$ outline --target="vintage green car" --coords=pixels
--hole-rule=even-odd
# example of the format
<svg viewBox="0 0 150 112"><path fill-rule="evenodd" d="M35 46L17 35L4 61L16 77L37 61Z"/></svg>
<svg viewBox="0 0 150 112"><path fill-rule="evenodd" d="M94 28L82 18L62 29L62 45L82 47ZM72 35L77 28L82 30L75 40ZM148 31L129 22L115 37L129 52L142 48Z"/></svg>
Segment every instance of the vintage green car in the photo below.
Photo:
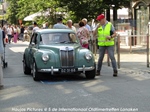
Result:
<svg viewBox="0 0 150 112"><path fill-rule="evenodd" d="M33 75L33 79L36 81L40 80L40 76L42 76L42 73L48 73L49 75L62 74L68 74L66 75L84 73L87 79L94 79L95 77L95 73L96 69L95 64L95 60L93 54L90 50L87 49L82 47L78 38L75 32L69 29L42 29L37 31L31 36L31 40L29 46L25 49L23 57L23 62L24 74L31 74Z"/></svg>

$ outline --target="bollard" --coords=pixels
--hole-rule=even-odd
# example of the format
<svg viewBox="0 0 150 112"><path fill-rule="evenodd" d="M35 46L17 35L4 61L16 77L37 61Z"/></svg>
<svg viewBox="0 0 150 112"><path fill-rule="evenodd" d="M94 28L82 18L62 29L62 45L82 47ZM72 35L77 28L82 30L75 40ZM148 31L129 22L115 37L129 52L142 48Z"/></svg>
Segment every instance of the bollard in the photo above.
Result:
<svg viewBox="0 0 150 112"><path fill-rule="evenodd" d="M149 67L149 33L147 36L147 67Z"/></svg>
<svg viewBox="0 0 150 112"><path fill-rule="evenodd" d="M97 49L98 51L97 45L97 41L95 39L95 46L94 51L95 49L94 53L95 51L95 57L97 54Z"/></svg>
<svg viewBox="0 0 150 112"><path fill-rule="evenodd" d="M118 35L117 42L118 40L117 45L117 57L118 69L120 69L120 35Z"/></svg>
<svg viewBox="0 0 150 112"><path fill-rule="evenodd" d="M129 36L130 46L130 54L132 51L132 41L131 36Z"/></svg>
<svg viewBox="0 0 150 112"><path fill-rule="evenodd" d="M148 24L148 28L147 41L147 67L149 67L149 42L150 30L150 21Z"/></svg>

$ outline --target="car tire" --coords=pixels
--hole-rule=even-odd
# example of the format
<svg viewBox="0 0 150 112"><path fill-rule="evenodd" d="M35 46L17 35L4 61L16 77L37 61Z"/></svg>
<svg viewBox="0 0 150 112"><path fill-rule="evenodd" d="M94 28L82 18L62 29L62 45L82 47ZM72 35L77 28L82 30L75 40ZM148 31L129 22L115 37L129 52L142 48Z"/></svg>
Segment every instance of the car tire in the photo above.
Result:
<svg viewBox="0 0 150 112"><path fill-rule="evenodd" d="M40 79L39 75L40 77L40 75L38 71L37 72L37 67L35 61L33 64L32 70L33 80L35 81L39 81Z"/></svg>
<svg viewBox="0 0 150 112"><path fill-rule="evenodd" d="M95 66L94 70L90 71L86 71L85 74L86 78L89 79L94 79L96 75L96 65L93 66Z"/></svg>
<svg viewBox="0 0 150 112"><path fill-rule="evenodd" d="M31 74L31 69L27 66L25 58L25 57L24 55L23 62L23 66L24 74L27 75Z"/></svg>

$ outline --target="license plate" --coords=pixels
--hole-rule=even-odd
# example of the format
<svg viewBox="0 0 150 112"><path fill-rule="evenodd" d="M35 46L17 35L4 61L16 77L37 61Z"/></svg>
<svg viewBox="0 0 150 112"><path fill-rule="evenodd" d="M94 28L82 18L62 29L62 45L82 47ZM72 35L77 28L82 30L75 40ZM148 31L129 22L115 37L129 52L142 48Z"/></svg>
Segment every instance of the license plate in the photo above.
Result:
<svg viewBox="0 0 150 112"><path fill-rule="evenodd" d="M69 73L77 71L73 68L64 68L66 69L61 69L61 73Z"/></svg>

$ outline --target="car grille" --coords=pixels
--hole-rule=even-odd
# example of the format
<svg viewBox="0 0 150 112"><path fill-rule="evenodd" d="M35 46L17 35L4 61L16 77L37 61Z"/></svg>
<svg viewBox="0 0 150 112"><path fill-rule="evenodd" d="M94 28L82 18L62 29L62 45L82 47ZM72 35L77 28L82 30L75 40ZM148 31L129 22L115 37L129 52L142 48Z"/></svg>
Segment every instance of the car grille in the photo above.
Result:
<svg viewBox="0 0 150 112"><path fill-rule="evenodd" d="M73 67L74 65L74 51L72 50L61 50L60 57L61 55L61 61L62 67Z"/></svg>

